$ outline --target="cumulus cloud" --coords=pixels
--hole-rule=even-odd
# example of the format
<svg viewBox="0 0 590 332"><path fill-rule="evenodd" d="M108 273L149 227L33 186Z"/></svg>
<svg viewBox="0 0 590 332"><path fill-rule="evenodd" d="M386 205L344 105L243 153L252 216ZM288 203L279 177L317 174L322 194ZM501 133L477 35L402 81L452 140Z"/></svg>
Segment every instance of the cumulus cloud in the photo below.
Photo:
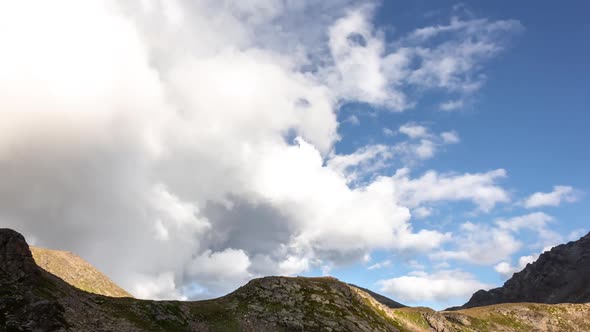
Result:
<svg viewBox="0 0 590 332"><path fill-rule="evenodd" d="M548 224L554 221L553 217L542 212L536 212L525 215L514 217L513 218L496 220L495 223L499 228L512 231L513 232L518 232L522 229L526 229L533 232L537 233L539 243L535 244L540 247L553 246L563 241L562 236L548 228Z"/></svg>
<svg viewBox="0 0 590 332"><path fill-rule="evenodd" d="M199 255L191 259L185 272L191 277L199 280L201 285L205 287L214 294L232 288L236 288L246 282L252 275L247 271L251 264L249 257L243 250L239 249L226 248L218 252L214 252L207 250Z"/></svg>
<svg viewBox="0 0 590 332"><path fill-rule="evenodd" d="M579 192L570 186L554 186L552 192L547 193L541 192L537 192L525 199L523 205L527 208L535 208L545 206L559 206L563 202L576 202L579 198Z"/></svg>
<svg viewBox="0 0 590 332"><path fill-rule="evenodd" d="M346 174L349 181L355 180L360 176L375 172L376 171L387 166L387 162L394 157L392 147L381 144L375 145L367 145L357 150L350 154L345 155L341 154L332 156L328 162L328 166L333 169L342 174Z"/></svg>
<svg viewBox="0 0 590 332"><path fill-rule="evenodd" d="M351 115L345 119L344 122L348 123L354 126L356 126L360 125L360 121L358 117L355 115Z"/></svg>
<svg viewBox="0 0 590 332"><path fill-rule="evenodd" d="M562 237L548 227L548 223L554 222L554 218L542 212L537 212L505 219L497 219L492 225L467 222L461 225L459 233L454 235L453 242L455 247L451 250L441 250L430 255L431 259L446 260L461 260L476 264L496 264L496 270L501 273L506 274L514 272L519 266L513 267L507 262L513 254L523 247L523 243L515 237L523 230L529 231L536 235L536 240L531 243L531 247L547 248L562 242Z"/></svg>
<svg viewBox="0 0 590 332"><path fill-rule="evenodd" d="M129 290L136 296L140 298L160 300L174 298L180 300L187 300L188 298L180 292L175 282L175 277L173 272L166 272L148 276L142 275L134 276L135 282Z"/></svg>
<svg viewBox="0 0 590 332"><path fill-rule="evenodd" d="M399 132L404 134L410 137L411 138L421 138L430 136L426 127L419 125L409 123L399 127Z"/></svg>
<svg viewBox="0 0 590 332"><path fill-rule="evenodd" d="M506 229L511 231L516 232L523 228L526 228L532 230L538 230L546 227L547 223L553 220L554 218L542 212L536 212L521 216L519 216L507 219L500 219L495 222L501 229Z"/></svg>
<svg viewBox="0 0 590 332"><path fill-rule="evenodd" d="M516 239L512 233L506 230L501 229L483 224L475 224L470 222L466 222L460 226L460 233L453 237L453 243L455 247L453 250L441 250L430 255L431 258L437 260L459 260L482 265L494 264L500 261L508 258L522 247L522 242Z"/></svg>
<svg viewBox="0 0 590 332"><path fill-rule="evenodd" d="M459 175L453 174L440 174L435 171L429 171L420 177L414 179L410 179L409 174L409 169L399 169L390 180L395 188L395 194L398 199L406 205L412 207L416 207L425 203L440 201L459 201L463 200L470 201L477 205L480 210L485 211L491 210L496 204L501 203L509 202L510 198L507 192L501 187L495 181L506 176L505 170L499 169L485 173L463 174Z"/></svg>
<svg viewBox="0 0 590 332"><path fill-rule="evenodd" d="M511 277L514 273L519 272L527 266L527 265L536 261L539 255L531 255L527 256L521 256L518 261L517 265L513 266L508 262L504 261L499 263L494 266L495 271L499 273L503 276L507 278Z"/></svg>
<svg viewBox="0 0 590 332"><path fill-rule="evenodd" d="M331 55L334 60L335 68L332 79L335 86L341 95L351 100L357 100L386 106L394 110L403 110L409 106L405 95L396 89L391 89L392 80L401 73L407 65L408 58L401 54L385 54L385 42L381 33L375 30L369 19L372 14L373 6L365 6L350 11L346 16L336 21L329 31L329 42Z"/></svg>
<svg viewBox="0 0 590 332"><path fill-rule="evenodd" d="M425 27L416 30L396 41L394 48L386 47L385 33L374 27L370 20L377 6L369 4L348 11L346 16L336 21L329 31L330 52L334 62L335 68L328 70L326 75L332 87L345 99L353 99L383 106L395 111L401 111L414 106L415 102L409 98L404 85L417 86L423 88L440 88L450 92L458 92L465 96L479 89L485 81L485 76L480 69L480 64L503 50L508 36L522 30L521 24L516 20L491 21L484 19L474 19L464 20L459 17L453 17L447 25ZM441 104L441 109L450 110L460 108L463 102L459 99Z"/></svg>
<svg viewBox="0 0 590 332"><path fill-rule="evenodd" d="M421 206L412 210L412 214L418 218L425 218L429 216L433 213L432 209L427 207Z"/></svg>
<svg viewBox="0 0 590 332"><path fill-rule="evenodd" d="M423 271L413 271L409 275L377 281L377 284L381 291L401 301L408 303L417 303L425 301L433 301L442 302L457 301L466 299L477 290L491 288L491 285L480 282L471 274L457 270L442 270L430 274Z"/></svg>
<svg viewBox="0 0 590 332"><path fill-rule="evenodd" d="M498 49L494 42L517 25L504 22L462 21L475 34L449 31L453 42L462 46L462 53L451 54L465 65L447 67L446 73L434 73L432 64L447 56L449 46L418 42L416 35L398 42L408 46L387 50L385 34L371 24L374 7L346 0L326 2L242 1L147 1L135 2L59 0L40 3L26 0L0 3L2 54L0 62L0 174L0 222L38 240L38 245L76 251L140 298L189 298L226 292L248 278L266 274L295 274L316 267L362 260L372 249L431 251L450 239L450 234L412 226L409 209L433 202L467 200L486 211L510 198L495 182L506 174L503 170L472 174L439 174L433 171L412 179L407 168L389 176L376 176L352 185L353 179L381 169L380 163L403 150L422 158L430 158L441 144L453 143L451 136L418 137L403 147L366 146L347 156L337 153L338 130L337 109L345 101L360 101L400 112L415 103L401 87L412 83L426 89L440 85L455 91L459 85L472 84L481 52L468 52L469 46Z"/></svg>
<svg viewBox="0 0 590 332"><path fill-rule="evenodd" d="M398 131L408 137L408 140L400 142L393 146L392 150L403 160L406 165L410 165L418 161L426 160L431 158L444 146L451 144L455 144L459 142L459 137L457 133L453 131L447 132L442 132L439 136L431 132L428 127L412 123L408 123L401 126ZM391 130L391 136L395 133Z"/></svg>

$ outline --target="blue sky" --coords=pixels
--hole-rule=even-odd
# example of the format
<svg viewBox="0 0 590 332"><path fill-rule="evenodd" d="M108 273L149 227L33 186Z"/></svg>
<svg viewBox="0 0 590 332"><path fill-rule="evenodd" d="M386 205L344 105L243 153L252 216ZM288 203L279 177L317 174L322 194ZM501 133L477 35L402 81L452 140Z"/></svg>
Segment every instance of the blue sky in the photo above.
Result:
<svg viewBox="0 0 590 332"><path fill-rule="evenodd" d="M409 3L390 1L381 4L376 19L379 25L398 33L403 33L419 27L446 23L456 4L471 15L493 19L517 19L525 29L513 36L505 52L485 64L486 84L469 101L466 106L452 112L441 111L438 105L441 99L439 95L426 94L414 109L401 113L380 112L369 105L343 105L342 120L351 114L360 114L358 125L344 121L340 131L343 137L336 147L337 151L350 151L367 142L390 144L392 139L383 134L383 128L397 129L401 124L410 122L424 124L435 130L455 130L460 134L461 142L445 149L433 158L414 167L415 172L432 169L442 172L481 172L497 168L505 168L509 176L502 180L502 185L509 190L513 200L523 199L535 192L550 192L554 185L565 184L573 187L581 193L575 203L535 208L553 216L552 230L562 235L564 240L572 240L583 231L588 231L587 217L590 212L585 195L590 190L590 178L586 175L590 166L590 150L585 146L590 140L588 104L590 100L586 87L590 86L590 61L590 47L588 40L590 29L585 12L590 8L584 2L574 1L559 5L549 2L478 2L460 3L449 1L438 2L418 1ZM413 225L442 225L441 229L456 229L458 224L468 220L492 225L494 220L527 214L530 210L512 203L503 204L490 213L471 215L473 207L467 204L454 204L442 208L440 213ZM366 266L349 267L332 272L346 280L373 288L378 280L412 271L411 258L408 264L393 264L376 272L366 272ZM471 272L480 280L496 286L501 285L507 278L494 270L493 266L455 263L451 266ZM535 238L529 234L521 234L525 246L512 255L513 260L535 253L535 248L527 248ZM439 307L461 303L450 301L418 301L411 304ZM375 261L399 262L400 258L387 252L374 254ZM429 259L417 259L428 270L434 270Z"/></svg>
<svg viewBox="0 0 590 332"><path fill-rule="evenodd" d="M588 4L579 0L556 4L548 1L490 2L333 0L329 1L237 0L170 1L58 0L41 4L26 0L0 3L0 54L0 226L18 229L34 245L72 251L82 256L140 299L204 299L226 294L251 279L266 275L329 275L375 290L407 305L427 305L438 309L464 303L475 290L498 286L548 248L588 233L590 170L588 96L590 58Z"/></svg>

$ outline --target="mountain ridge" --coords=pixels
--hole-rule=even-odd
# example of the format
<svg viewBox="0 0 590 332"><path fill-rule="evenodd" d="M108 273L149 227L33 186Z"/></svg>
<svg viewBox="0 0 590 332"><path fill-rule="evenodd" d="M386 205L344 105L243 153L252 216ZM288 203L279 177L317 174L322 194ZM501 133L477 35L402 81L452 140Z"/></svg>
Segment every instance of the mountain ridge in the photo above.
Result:
<svg viewBox="0 0 590 332"><path fill-rule="evenodd" d="M528 302L552 304L561 303L585 303L590 302L590 257L590 232L578 240L559 245L541 254L535 262L528 264L522 271L514 273L512 277L505 282L503 286L486 291L480 290L474 293L467 303L462 306L448 309L462 309L502 303Z"/></svg>
<svg viewBox="0 0 590 332"><path fill-rule="evenodd" d="M553 305L525 303L496 305L449 312L437 312L428 308L389 308L365 291L331 277L308 278L304 277L265 277L252 280L228 295L216 299L191 302L141 300L127 297L117 298L86 292L70 285L58 277L38 267L24 238L14 230L0 229L0 331L196 331L349 331L434 332L519 331L579 331L590 330L590 304L563 304Z"/></svg>
<svg viewBox="0 0 590 332"><path fill-rule="evenodd" d="M72 286L91 293L114 297L133 297L132 295L117 285L105 275L99 271L92 265L80 257L70 252L30 246L31 253L36 264L41 268L52 274L57 276Z"/></svg>

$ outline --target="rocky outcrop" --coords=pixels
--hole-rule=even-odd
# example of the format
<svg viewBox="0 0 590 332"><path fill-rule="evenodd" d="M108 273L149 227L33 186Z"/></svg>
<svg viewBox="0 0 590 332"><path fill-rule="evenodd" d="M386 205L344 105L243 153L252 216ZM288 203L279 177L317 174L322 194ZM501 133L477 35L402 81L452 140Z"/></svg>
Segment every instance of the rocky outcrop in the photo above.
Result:
<svg viewBox="0 0 590 332"><path fill-rule="evenodd" d="M520 272L515 274L501 287L486 291L478 290L464 306L454 309L467 308L502 303L530 302L551 304L560 303L583 303L590 302L590 233L578 240L557 246L544 253L533 263L528 265Z"/></svg>
<svg viewBox="0 0 590 332"><path fill-rule="evenodd" d="M10 229L0 229L0 270L8 277L16 280L38 274L39 273L38 268L33 259L30 249L23 236L19 233Z"/></svg>
<svg viewBox="0 0 590 332"><path fill-rule="evenodd" d="M389 317L380 307L367 304L364 294L360 294L358 290L332 277L307 278L301 277L264 277L251 281L226 297L239 303L245 304L258 320L271 322L278 327L299 331L398 331Z"/></svg>
<svg viewBox="0 0 590 332"><path fill-rule="evenodd" d="M50 280L44 278L42 271L38 268L33 259L28 245L22 235L10 229L0 229L0 331L65 331L67 327L64 317L64 308L55 300L50 297L43 291L54 286Z"/></svg>

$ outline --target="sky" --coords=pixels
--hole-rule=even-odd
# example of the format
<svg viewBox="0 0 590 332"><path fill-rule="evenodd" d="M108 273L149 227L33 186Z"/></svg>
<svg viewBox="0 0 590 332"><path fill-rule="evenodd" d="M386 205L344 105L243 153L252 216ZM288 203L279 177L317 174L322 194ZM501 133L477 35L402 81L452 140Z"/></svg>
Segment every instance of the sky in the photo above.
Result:
<svg viewBox="0 0 590 332"><path fill-rule="evenodd" d="M384 294L407 305L424 305L439 309L464 303L476 290L496 287L552 246L579 238L589 231L590 151L589 143L590 29L586 14L590 7L585 1L455 2L451 1L259 0L31 1L0 1L0 226L18 229L32 245L72 251L89 261L138 298L195 300L220 296L256 277L268 275L330 275Z"/></svg>

